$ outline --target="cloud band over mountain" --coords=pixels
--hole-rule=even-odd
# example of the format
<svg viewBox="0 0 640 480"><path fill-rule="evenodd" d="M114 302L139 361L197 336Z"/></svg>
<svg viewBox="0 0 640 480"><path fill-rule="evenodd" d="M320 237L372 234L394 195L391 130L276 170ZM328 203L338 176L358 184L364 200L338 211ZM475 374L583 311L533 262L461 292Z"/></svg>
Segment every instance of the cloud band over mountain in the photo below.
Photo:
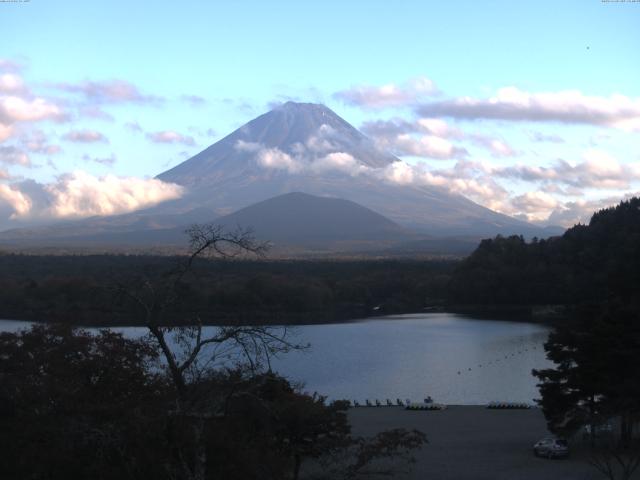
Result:
<svg viewBox="0 0 640 480"><path fill-rule="evenodd" d="M10 184L0 184L0 223L8 218L18 220L72 219L98 215L111 215L125 213L155 205L161 202L181 197L184 191L184 187L154 179L143 179L132 177L119 177L112 175L97 177L80 170L60 176L54 183L41 184L31 180Z"/></svg>

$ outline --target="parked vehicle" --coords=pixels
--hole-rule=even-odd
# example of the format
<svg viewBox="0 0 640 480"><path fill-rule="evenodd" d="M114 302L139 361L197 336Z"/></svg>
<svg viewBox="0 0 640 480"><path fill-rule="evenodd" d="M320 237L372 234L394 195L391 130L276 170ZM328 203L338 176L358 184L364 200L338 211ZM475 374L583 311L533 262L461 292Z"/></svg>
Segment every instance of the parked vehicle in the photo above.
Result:
<svg viewBox="0 0 640 480"><path fill-rule="evenodd" d="M555 437L547 437L537 442L533 447L534 455L541 457L552 458L562 458L568 456L569 452L569 447L567 441L563 439Z"/></svg>

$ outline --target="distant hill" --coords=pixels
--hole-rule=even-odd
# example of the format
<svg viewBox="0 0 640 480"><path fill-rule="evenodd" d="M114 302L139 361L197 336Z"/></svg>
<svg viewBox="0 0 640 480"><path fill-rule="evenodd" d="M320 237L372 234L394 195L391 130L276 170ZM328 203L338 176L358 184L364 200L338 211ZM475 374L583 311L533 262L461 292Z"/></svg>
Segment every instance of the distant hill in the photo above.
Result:
<svg viewBox="0 0 640 480"><path fill-rule="evenodd" d="M292 192L260 202L218 219L217 223L232 229L236 226L251 227L257 238L279 244L328 248L342 242L365 242L372 243L406 240L417 236L381 215L352 201L335 198L320 197L298 192Z"/></svg>
<svg viewBox="0 0 640 480"><path fill-rule="evenodd" d="M521 236L501 237L482 241L476 250L456 268L449 290L452 302L460 304L569 304L603 300L614 296L628 303L640 303L640 197L621 202L618 206L595 212L588 225L577 225L566 231L562 236L527 243Z"/></svg>

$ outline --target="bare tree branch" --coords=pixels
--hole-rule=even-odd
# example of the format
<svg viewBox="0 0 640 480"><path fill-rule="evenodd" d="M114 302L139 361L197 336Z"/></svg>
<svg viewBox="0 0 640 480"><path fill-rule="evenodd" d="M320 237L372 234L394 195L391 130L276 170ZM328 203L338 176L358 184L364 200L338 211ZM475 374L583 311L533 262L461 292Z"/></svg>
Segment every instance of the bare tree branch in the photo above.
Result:
<svg viewBox="0 0 640 480"><path fill-rule="evenodd" d="M211 409L220 408L215 402L200 400L192 388L204 374L203 368L211 367L220 352L228 358L221 358L222 365L244 358L254 373L261 367L263 358L271 366L270 357L294 349L303 348L287 340L287 328L278 334L274 327L237 325L205 328L199 315L195 315L194 319L182 319L178 327L166 326L164 316L180 299L180 290L189 274L193 275L197 260L211 257L229 259L250 255L260 258L266 254L268 242L257 242L251 230L239 228L229 233L216 223L191 226L186 232L189 237L189 255L173 269L152 279L142 277L135 286L117 285L118 293L131 301L144 315L145 324L163 356L177 394L177 414L190 421L195 444L191 461L182 458L182 471L179 476L193 480L204 480L206 460L203 435L205 419L212 415Z"/></svg>

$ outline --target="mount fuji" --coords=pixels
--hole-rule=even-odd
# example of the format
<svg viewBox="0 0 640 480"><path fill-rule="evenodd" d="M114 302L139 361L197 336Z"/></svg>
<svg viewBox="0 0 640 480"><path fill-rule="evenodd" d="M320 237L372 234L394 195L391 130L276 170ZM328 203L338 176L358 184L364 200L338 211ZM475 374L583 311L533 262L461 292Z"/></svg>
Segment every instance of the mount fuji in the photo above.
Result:
<svg viewBox="0 0 640 480"><path fill-rule="evenodd" d="M165 202L148 209L111 217L97 217L45 227L12 230L0 233L0 241L6 243L95 244L178 244L184 242L180 232L189 224L214 220L225 225L248 221L262 225L277 225L279 229L259 228L256 233L265 237L275 236L281 244L295 244L308 237L301 230L333 232L339 237L315 236L330 242L334 240L346 241L345 230L336 228L336 222L352 226L348 230L352 240L385 239L385 244L451 236L478 238L500 234L549 235L544 229L496 212L440 187L399 182L394 173L396 168L404 164L396 157L377 148L375 143L327 107L319 104L287 102L249 122L188 160L160 174L155 178L183 186L185 192L181 198ZM307 216L313 225L297 222L291 215L294 203L297 219ZM279 201L266 202L258 208L248 208L279 196ZM338 219L341 207L349 212ZM342 205L331 200L343 200Z"/></svg>
<svg viewBox="0 0 640 480"><path fill-rule="evenodd" d="M281 194L296 192L350 200L381 214L401 225L431 235L488 235L542 231L537 227L483 207L462 196L437 187L400 184L389 179L389 173L399 158L378 150L372 141L328 108L319 104L287 102L281 106L256 118L190 159L161 174L156 178L185 186L190 191L184 198L170 203L184 207L185 203L193 207L209 206L222 215Z"/></svg>

